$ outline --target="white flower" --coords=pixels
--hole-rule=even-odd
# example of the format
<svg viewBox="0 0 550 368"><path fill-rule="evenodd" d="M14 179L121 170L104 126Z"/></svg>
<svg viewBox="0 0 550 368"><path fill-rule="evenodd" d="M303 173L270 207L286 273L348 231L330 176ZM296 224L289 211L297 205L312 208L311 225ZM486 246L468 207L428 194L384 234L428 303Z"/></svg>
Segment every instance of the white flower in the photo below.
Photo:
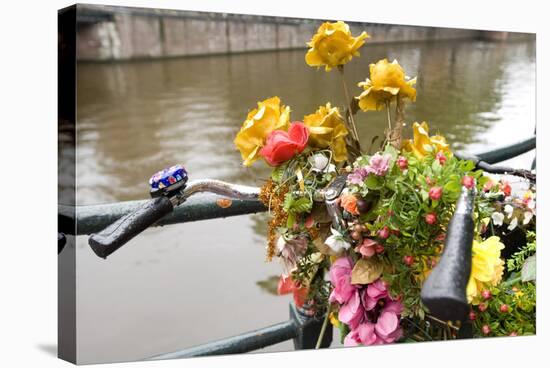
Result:
<svg viewBox="0 0 550 368"><path fill-rule="evenodd" d="M513 230L517 227L518 221L517 217L514 217L510 223L508 227L508 230L512 231Z"/></svg>
<svg viewBox="0 0 550 368"><path fill-rule="evenodd" d="M330 236L325 240L325 244L330 247L333 251L337 253L341 251L343 249L348 249L352 246L351 245L350 243L346 242L342 234L337 231L333 228L331 228L332 235Z"/></svg>
<svg viewBox="0 0 550 368"><path fill-rule="evenodd" d="M329 164L329 160L325 155L321 153L317 153L310 157L309 158L308 160L313 170L318 172L325 171L325 170Z"/></svg>
<svg viewBox="0 0 550 368"><path fill-rule="evenodd" d="M506 204L504 208L504 212L506 213L508 218L511 218L514 208L511 205L507 204Z"/></svg>
<svg viewBox="0 0 550 368"><path fill-rule="evenodd" d="M491 216L494 225L497 226L502 226L504 218L504 216L502 213L498 212L494 212Z"/></svg>
<svg viewBox="0 0 550 368"><path fill-rule="evenodd" d="M527 206L529 209L534 210L535 208L535 200L532 199L528 201Z"/></svg>
<svg viewBox="0 0 550 368"><path fill-rule="evenodd" d="M523 225L527 225L531 220L533 216L533 213L529 211L525 211L524 214Z"/></svg>

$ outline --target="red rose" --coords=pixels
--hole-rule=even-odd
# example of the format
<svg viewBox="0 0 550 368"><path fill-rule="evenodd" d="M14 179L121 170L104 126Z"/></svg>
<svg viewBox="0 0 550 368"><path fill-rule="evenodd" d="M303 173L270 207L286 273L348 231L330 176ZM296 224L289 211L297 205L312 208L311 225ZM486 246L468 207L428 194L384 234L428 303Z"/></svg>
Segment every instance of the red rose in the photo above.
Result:
<svg viewBox="0 0 550 368"><path fill-rule="evenodd" d="M441 198L443 189L440 187L431 187L429 191L429 197L433 200L438 200Z"/></svg>
<svg viewBox="0 0 550 368"><path fill-rule="evenodd" d="M273 131L268 137L265 146L261 149L259 153L266 161L270 166L277 166L291 159L297 154L302 152L306 147L309 136L308 128L301 122L293 122L290 126L287 132L280 130Z"/></svg>

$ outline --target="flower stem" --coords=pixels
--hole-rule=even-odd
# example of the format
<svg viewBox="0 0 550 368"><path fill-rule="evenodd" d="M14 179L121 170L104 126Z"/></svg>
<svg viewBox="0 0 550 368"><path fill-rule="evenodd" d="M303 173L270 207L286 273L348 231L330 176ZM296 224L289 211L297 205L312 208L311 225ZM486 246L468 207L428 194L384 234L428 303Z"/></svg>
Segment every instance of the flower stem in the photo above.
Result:
<svg viewBox="0 0 550 368"><path fill-rule="evenodd" d="M354 120L352 112L351 101L348 90L346 80L345 82L344 70L344 66L339 66L338 69L340 73L342 81L345 96L347 107L348 105L350 121L353 132L354 138L358 141L360 140L359 139Z"/></svg>
<svg viewBox="0 0 550 368"><path fill-rule="evenodd" d="M387 117L388 123L388 128L390 132L392 128L391 121L390 106L389 102L386 102Z"/></svg>
<svg viewBox="0 0 550 368"><path fill-rule="evenodd" d="M328 323L330 314L330 304L329 304L321 329L319 336L316 343L315 349L319 349L321 345Z"/></svg>

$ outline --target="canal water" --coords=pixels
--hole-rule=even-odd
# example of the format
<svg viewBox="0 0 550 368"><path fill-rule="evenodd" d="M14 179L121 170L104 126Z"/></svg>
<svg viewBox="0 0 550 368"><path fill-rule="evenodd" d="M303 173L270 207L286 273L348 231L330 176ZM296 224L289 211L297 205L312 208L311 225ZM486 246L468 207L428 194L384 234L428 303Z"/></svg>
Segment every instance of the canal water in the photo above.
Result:
<svg viewBox="0 0 550 368"><path fill-rule="evenodd" d="M344 103L342 87L337 71L327 72L309 67L304 63L304 50L121 63L78 63L77 161L78 205L85 205L147 198L147 178L156 171L176 163L184 163L192 179L213 178L250 185L261 185L269 170L260 162L248 169L241 167L240 155L231 142L250 109L254 108L257 101L276 95L292 109L291 120L299 120L329 101L338 106ZM265 214L260 214L169 226L148 230L106 260L96 257L88 246L86 237L77 237L77 336L79 361L86 363L143 359L149 356L177 350L287 320L290 296L274 296L275 280L281 269L277 262L265 263ZM368 77L368 64L382 58L397 59L411 77L417 76L417 102L407 106L407 123L427 121L432 131L445 135L455 150L478 152L529 137L535 129L535 43L531 41L511 42L442 41L429 43L394 44L365 46L358 57L345 67L345 77L353 95L361 93L356 83ZM356 121L361 139L366 145L385 128L384 112L358 113ZM518 167L530 167L534 152L507 162ZM270 348L265 351L291 350L291 341Z"/></svg>

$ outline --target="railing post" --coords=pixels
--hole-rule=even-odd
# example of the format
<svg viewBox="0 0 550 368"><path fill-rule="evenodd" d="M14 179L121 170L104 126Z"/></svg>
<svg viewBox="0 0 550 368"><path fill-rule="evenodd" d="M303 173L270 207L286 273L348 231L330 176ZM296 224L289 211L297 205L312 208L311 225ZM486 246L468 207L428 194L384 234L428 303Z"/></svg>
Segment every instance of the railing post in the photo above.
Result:
<svg viewBox="0 0 550 368"><path fill-rule="evenodd" d="M315 347L321 331L324 318L319 319L306 314L300 309L296 307L294 303L290 303L290 319L294 321L297 327L297 335L294 339L294 346L296 350L309 349L314 349ZM332 328L332 324L328 323L326 327L324 335L322 339L321 348L327 348L331 345L333 332Z"/></svg>

